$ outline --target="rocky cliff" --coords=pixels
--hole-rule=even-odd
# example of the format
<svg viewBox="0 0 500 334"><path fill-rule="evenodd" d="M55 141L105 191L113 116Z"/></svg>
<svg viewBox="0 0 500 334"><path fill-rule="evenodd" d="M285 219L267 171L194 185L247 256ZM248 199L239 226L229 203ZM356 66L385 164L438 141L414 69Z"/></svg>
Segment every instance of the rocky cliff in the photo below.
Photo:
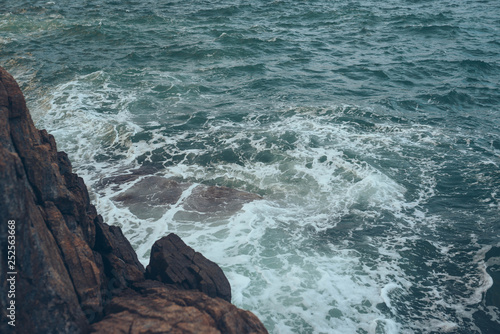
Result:
<svg viewBox="0 0 500 334"><path fill-rule="evenodd" d="M230 303L231 294L229 283L218 266L184 244L180 238L172 234L160 240L153 246L151 261L146 272L120 228L107 225L90 202L86 186L81 178L74 174L68 156L63 152L58 152L54 138L44 130L36 130L23 95L13 77L0 67L0 281L1 333L89 333L268 333L261 322L250 312L239 309Z"/></svg>

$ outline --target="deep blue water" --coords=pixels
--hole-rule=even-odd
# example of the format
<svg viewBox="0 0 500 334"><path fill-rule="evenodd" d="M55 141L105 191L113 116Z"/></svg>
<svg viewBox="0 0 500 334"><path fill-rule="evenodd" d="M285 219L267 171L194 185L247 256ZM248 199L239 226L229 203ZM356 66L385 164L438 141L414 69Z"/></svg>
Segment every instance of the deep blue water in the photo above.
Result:
<svg viewBox="0 0 500 334"><path fill-rule="evenodd" d="M153 241L172 231L223 268L233 287L233 303L258 315L271 333L499 333L500 325L500 1L312 1L91 1L0 1L0 64L15 76L24 91L35 122L55 136L60 149L68 153L77 173L84 177L94 201L107 222L120 225L145 264ZM232 187L261 195L265 199L245 205L241 211L230 215L187 214L180 206L130 208L112 199L120 190L99 186L104 177L123 174L143 166L155 167L159 175L188 182Z"/></svg>

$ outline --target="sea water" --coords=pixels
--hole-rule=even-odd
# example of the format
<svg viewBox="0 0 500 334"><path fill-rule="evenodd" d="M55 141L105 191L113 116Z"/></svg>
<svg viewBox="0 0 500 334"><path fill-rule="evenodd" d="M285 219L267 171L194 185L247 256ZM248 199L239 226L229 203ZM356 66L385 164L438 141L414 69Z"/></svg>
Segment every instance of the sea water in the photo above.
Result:
<svg viewBox="0 0 500 334"><path fill-rule="evenodd" d="M232 286L234 305L254 312L272 333L500 333L500 2L495 0L427 1L386 0L222 1L99 0L3 1L0 7L0 64L13 74L24 90L35 124L55 135L59 149L67 152L77 173L84 178L95 204L107 223L120 225L145 265L153 242L171 231L222 267ZM176 204L132 209L113 198L140 181L148 174L120 185L102 182L108 178L132 173L140 168L153 168L155 175L190 184ZM262 196L236 212L187 214L181 203L199 184L231 187Z"/></svg>

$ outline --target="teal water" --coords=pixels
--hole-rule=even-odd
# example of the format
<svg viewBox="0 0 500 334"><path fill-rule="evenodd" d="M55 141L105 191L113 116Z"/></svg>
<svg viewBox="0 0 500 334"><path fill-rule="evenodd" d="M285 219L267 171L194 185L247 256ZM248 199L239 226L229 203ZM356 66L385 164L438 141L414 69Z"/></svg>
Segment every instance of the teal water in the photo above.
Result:
<svg viewBox="0 0 500 334"><path fill-rule="evenodd" d="M110 1L0 1L0 64L15 76L25 92L35 123L55 135L60 150L65 150L92 193L93 200L108 223L120 225L145 264L153 241L172 231L223 268L233 287L233 303L258 315L271 333L499 333L500 325L500 1L323 1ZM178 207L146 208L140 213L113 200L118 190L100 185L104 177L123 174L143 166L155 167L162 176L196 183L234 187L261 195L265 199L245 205L241 211L230 215L189 217Z"/></svg>

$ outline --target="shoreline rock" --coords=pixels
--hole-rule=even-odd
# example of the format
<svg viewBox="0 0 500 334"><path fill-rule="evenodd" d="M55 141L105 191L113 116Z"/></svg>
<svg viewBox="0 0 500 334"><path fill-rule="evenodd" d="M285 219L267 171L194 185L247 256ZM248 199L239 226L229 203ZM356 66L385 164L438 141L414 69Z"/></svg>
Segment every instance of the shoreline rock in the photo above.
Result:
<svg viewBox="0 0 500 334"><path fill-rule="evenodd" d="M72 172L71 164L65 152L58 152L54 137L34 126L22 92L13 77L0 67L0 216L1 220L0 239L0 278L2 292L9 291L7 272L8 221L15 227L15 269L15 298L10 298L7 293L1 293L0 304L2 311L0 332L35 333L167 333L268 333L255 315L248 311L240 310L228 302L227 287L214 287L212 277L219 277L221 272L205 269L207 259L196 261L179 261L176 265L189 272L198 271L198 276L188 284L165 284L159 281L146 280L145 272L129 242L118 227L107 225L90 202L87 189L82 179ZM8 325L7 309L15 301L15 327ZM211 297L192 288L211 293L221 289L224 299ZM153 264L152 271L161 269ZM148 278L157 278L151 273Z"/></svg>
<svg viewBox="0 0 500 334"><path fill-rule="evenodd" d="M150 262L146 269L146 278L156 280L175 287L182 290L198 290L213 298L219 297L231 303L231 289L230 284L220 267L213 262L207 259L200 253L195 251L184 243L177 235L172 233L155 242L151 249Z"/></svg>

